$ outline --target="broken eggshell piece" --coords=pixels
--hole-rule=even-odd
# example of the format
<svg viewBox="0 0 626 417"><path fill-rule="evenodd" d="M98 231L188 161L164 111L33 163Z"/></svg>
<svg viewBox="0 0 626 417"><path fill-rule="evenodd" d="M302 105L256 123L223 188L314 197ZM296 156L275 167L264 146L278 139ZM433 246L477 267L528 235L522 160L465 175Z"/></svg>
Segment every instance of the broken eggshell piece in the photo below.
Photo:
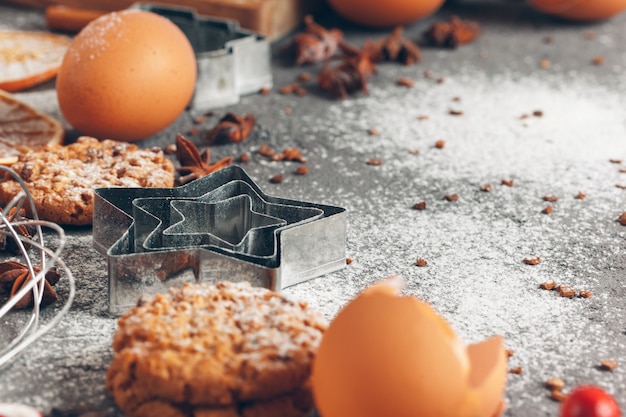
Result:
<svg viewBox="0 0 626 417"><path fill-rule="evenodd" d="M502 337L496 336L480 343L467 346L458 338L448 323L427 304L414 297L398 296L404 282L398 277L392 277L365 290L340 311L324 335L313 365L312 381L315 401L321 417L377 417L381 416L414 417L496 417L504 410L503 396L507 374L507 359Z"/></svg>

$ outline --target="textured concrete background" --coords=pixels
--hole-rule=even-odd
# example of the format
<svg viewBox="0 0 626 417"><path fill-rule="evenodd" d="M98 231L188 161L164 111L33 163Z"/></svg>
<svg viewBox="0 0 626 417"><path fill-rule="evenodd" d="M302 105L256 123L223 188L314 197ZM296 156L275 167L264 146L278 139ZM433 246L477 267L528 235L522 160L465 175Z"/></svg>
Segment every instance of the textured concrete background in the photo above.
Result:
<svg viewBox="0 0 626 417"><path fill-rule="evenodd" d="M615 185L626 184L625 164L609 163L610 159L626 159L626 15L591 25L570 24L541 16L519 3L470 1L447 6L435 18L447 18L451 12L480 21L484 31L478 42L453 50L424 49L422 63L411 67L385 63L369 84L370 93L338 102L315 88L313 81L306 97L257 94L228 109L219 109L206 126L211 126L224 111L256 114L260 123L246 142L213 147L213 158L250 152L253 158L243 166L268 194L344 206L349 210L348 254L354 261L346 269L285 290L289 294L307 300L330 318L360 290L390 274L401 274L408 281L406 292L429 301L467 342L475 342L493 334L503 334L508 348L515 350L509 366L522 366L522 375L509 374L506 417L557 416L558 404L552 401L542 382L555 375L563 378L569 388L586 382L600 385L616 396L622 407L626 407L626 228L615 221L626 208L626 192ZM106 262L91 247L91 231L87 228L70 229L65 258L77 278L77 296L72 309L59 326L32 347L8 369L0 371L0 400L28 403L48 412L53 406L65 411L84 407L115 416L117 412L104 387L104 376L111 357L110 343L116 324L106 313ZM253 152L265 143L279 150L289 146L298 146L309 160L310 175L294 176L295 163L269 162ZM0 4L0 28L40 29L44 25L41 13ZM53 82L17 96L60 118ZM277 44L273 70L276 88L293 82L304 69L291 67ZM594 293L590 299L566 299L538 288L539 283L550 280ZM171 144L177 131L190 131L194 115L185 113L169 129L141 144L147 146ZM384 36L386 31L369 31L330 17L322 23L341 26L354 44ZM416 40L431 20L408 26L407 36ZM612 373L597 369L598 361L609 358L621 363ZM552 215L543 214L545 194L558 196ZM412 90L394 83L401 76L415 79ZM424 69L446 79L442 84L423 76ZM423 200L429 205L425 211L412 210L413 203ZM540 265L527 266L522 259L541 256ZM270 176L285 174L283 184L269 184ZM369 157L383 160L383 166L365 165ZM457 202L443 201L444 194L459 194ZM427 259L428 267L415 267L416 258ZM491 194L478 190L485 183L493 184ZM594 56L604 56L604 65L592 65ZM543 117L519 117L541 109ZM551 68L540 69L541 59L551 60ZM7 330L13 320L11 315L0 323ZM447 141L444 149L433 148L438 139ZM501 185L502 179L514 180L513 188ZM463 110L462 116L450 116L449 109ZM585 200L574 199L579 191L588 194ZM62 281L58 287L62 296L68 292ZM367 134L369 128L378 128L377 136Z"/></svg>

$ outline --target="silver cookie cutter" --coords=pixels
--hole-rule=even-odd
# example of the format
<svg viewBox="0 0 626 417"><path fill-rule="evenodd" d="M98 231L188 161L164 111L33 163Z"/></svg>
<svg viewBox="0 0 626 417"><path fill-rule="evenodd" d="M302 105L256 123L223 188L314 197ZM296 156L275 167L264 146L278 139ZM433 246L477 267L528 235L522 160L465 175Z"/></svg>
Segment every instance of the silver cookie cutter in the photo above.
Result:
<svg viewBox="0 0 626 417"><path fill-rule="evenodd" d="M242 95L259 92L263 87L272 88L272 76L270 60L270 43L267 38L249 30L242 29L236 21L200 15L192 8L141 3L135 3L132 8L150 11L167 18L177 25L189 39L196 55L198 70L195 92L191 104L192 109L200 110L236 104Z"/></svg>
<svg viewBox="0 0 626 417"><path fill-rule="evenodd" d="M340 207L267 196L239 166L230 166L183 186L175 188L101 188L95 190L93 230L94 249L107 256L109 287L109 313L118 315L136 303L142 294L162 293L185 282L249 281L253 285L279 290L343 268L346 263L346 210ZM199 214L206 215L206 222L198 218Z"/></svg>

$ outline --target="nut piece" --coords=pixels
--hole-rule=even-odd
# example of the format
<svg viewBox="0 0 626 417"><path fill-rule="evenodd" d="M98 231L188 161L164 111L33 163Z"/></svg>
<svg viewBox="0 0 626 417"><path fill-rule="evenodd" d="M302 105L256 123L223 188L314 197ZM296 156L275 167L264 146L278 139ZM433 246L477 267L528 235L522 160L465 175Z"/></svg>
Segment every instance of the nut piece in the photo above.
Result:
<svg viewBox="0 0 626 417"><path fill-rule="evenodd" d="M586 193L580 192L576 195L576 197L575 198L580 200L584 200L586 197Z"/></svg>
<svg viewBox="0 0 626 417"><path fill-rule="evenodd" d="M539 285L539 288L546 290L553 290L556 286L557 285L555 281L550 281L548 282L544 282Z"/></svg>
<svg viewBox="0 0 626 417"><path fill-rule="evenodd" d="M559 391L563 389L565 385L564 381L560 378L556 377L552 377L545 381L545 386L550 389L554 391L554 390Z"/></svg>
<svg viewBox="0 0 626 417"><path fill-rule="evenodd" d="M556 289L561 297L571 298L575 296L576 294L576 290L564 285L559 285Z"/></svg>
<svg viewBox="0 0 626 417"><path fill-rule="evenodd" d="M523 262L528 265L536 265L540 263L541 261L540 257L537 256L536 258L524 258Z"/></svg>
<svg viewBox="0 0 626 417"><path fill-rule="evenodd" d="M558 197L553 195L547 195L543 197L543 200L547 202L556 202L558 201Z"/></svg>
<svg viewBox="0 0 626 417"><path fill-rule="evenodd" d="M490 192L492 191L492 187L491 184L485 184L480 187L480 191L486 192Z"/></svg>
<svg viewBox="0 0 626 417"><path fill-rule="evenodd" d="M559 390L552 390L550 397L553 400L559 402L564 402L568 395Z"/></svg>
<svg viewBox="0 0 626 417"><path fill-rule="evenodd" d="M424 201L422 201L415 203L413 206L414 209L418 210L422 210L426 209L427 205L428 204Z"/></svg>
<svg viewBox="0 0 626 417"><path fill-rule="evenodd" d="M551 205L547 205L544 209L543 212L544 214L548 214L548 215L552 213L553 211L553 209Z"/></svg>
<svg viewBox="0 0 626 417"><path fill-rule="evenodd" d="M581 298L589 298L593 295L592 294L590 291L586 290L579 290L578 296Z"/></svg>
<svg viewBox="0 0 626 417"><path fill-rule="evenodd" d="M507 180L503 179L501 182L501 184L509 187L512 187L514 183L514 180Z"/></svg>
<svg viewBox="0 0 626 417"><path fill-rule="evenodd" d="M284 180L284 176L279 174L271 177L269 181L271 182L269 183L279 184L283 182Z"/></svg>
<svg viewBox="0 0 626 417"><path fill-rule="evenodd" d="M366 161L366 165L379 166L383 165L383 162L379 159L371 158Z"/></svg>
<svg viewBox="0 0 626 417"><path fill-rule="evenodd" d="M624 212L618 217L617 221L622 225L626 225L626 212Z"/></svg>
<svg viewBox="0 0 626 417"><path fill-rule="evenodd" d="M617 368L618 367L618 363L614 360L610 359L605 359L600 362L600 368L603 370L611 371Z"/></svg>
<svg viewBox="0 0 626 417"><path fill-rule="evenodd" d="M459 199L459 195L457 194L453 194L449 195L444 196L444 199L447 201L454 202L458 200Z"/></svg>
<svg viewBox="0 0 626 417"><path fill-rule="evenodd" d="M443 149L445 146L445 141L443 140L439 140L435 142L435 148L439 149Z"/></svg>
<svg viewBox="0 0 626 417"><path fill-rule="evenodd" d="M520 374L524 371L523 370L521 366L517 366L517 367L512 368L507 372L514 374Z"/></svg>
<svg viewBox="0 0 626 417"><path fill-rule="evenodd" d="M428 262L424 259L422 258L418 258L416 261L416 265L419 267L423 267L427 266Z"/></svg>

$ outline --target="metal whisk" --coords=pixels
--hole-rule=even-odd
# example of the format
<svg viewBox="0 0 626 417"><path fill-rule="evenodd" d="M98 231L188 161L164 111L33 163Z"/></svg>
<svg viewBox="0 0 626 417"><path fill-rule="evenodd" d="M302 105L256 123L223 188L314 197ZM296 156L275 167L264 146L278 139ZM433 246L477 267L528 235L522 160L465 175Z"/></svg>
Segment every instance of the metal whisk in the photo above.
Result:
<svg viewBox="0 0 626 417"><path fill-rule="evenodd" d="M70 308L75 294L75 284L73 275L60 256L66 242L64 230L57 224L39 220L31 194L22 179L12 169L0 165L0 174L8 173L11 177L21 185L22 189L0 212L0 237L4 236L14 240L19 250L23 263L28 269L31 279L3 305L0 305L0 324L7 323L12 325L24 320L23 328L17 330L15 337L7 338L7 331L0 331L0 369L8 365L31 344L57 325ZM45 276L52 268L56 268L66 278L69 288L69 292L62 307L49 319L44 322L40 310L40 306L44 292ZM11 312L12 308L31 291L33 296L33 307L25 321L22 316L18 317L16 312ZM18 212L25 204L29 205L32 215L32 219L18 220L11 216L10 212ZM51 230L56 237L54 250L47 248L43 228ZM31 227L36 231L33 237L24 236L16 230L21 226Z"/></svg>

